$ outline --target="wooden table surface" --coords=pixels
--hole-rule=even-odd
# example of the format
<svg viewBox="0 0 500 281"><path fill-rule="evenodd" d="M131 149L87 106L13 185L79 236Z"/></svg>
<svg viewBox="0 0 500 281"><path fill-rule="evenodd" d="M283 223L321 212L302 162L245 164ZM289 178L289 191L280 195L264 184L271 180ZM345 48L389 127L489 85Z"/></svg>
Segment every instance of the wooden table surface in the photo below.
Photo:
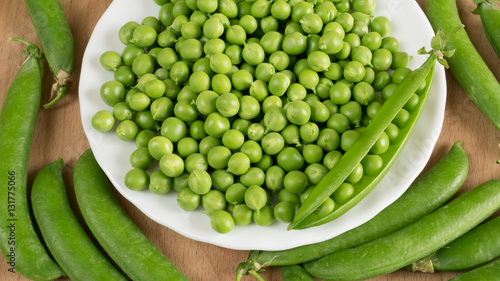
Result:
<svg viewBox="0 0 500 281"><path fill-rule="evenodd" d="M61 0L74 36L76 45L76 65L74 73L76 84L70 94L66 97L54 108L49 110L41 109L37 121L29 165L29 185L33 182L35 176L42 167L61 156L65 162L64 177L66 181L71 203L76 207L72 183L72 173L76 160L89 146L81 124L78 95L78 80L83 53L96 23L112 0L83 0L77 1ZM426 169L438 161L448 150L455 141L460 141L470 158L470 172L458 195L487 180L500 177L500 166L495 161L500 158L500 134L495 128L469 100L452 76L447 71L447 84L448 88L445 117L442 131ZM190 280L197 281L234 280L236 266L247 258L247 251L236 251L191 240L151 220L116 192L115 192L124 209L143 232ZM9 86L22 63L21 50L25 47L20 44L6 41L11 36L19 36L40 45L28 14L24 1L4 0L0 13L0 107ZM478 50L494 73L500 80L500 61L485 37L479 17L468 12L473 8L471 0L458 0L459 10L465 27ZM446 280L459 274L455 272L432 274L419 274L401 270L372 280ZM0 280L27 280L19 275L8 272L8 266L2 256L0 260ZM281 280L278 268L269 268L262 276L267 280ZM51 82L51 75L45 75L43 102L47 101ZM423 9L424 0L416 0ZM243 280L256 280L247 276Z"/></svg>

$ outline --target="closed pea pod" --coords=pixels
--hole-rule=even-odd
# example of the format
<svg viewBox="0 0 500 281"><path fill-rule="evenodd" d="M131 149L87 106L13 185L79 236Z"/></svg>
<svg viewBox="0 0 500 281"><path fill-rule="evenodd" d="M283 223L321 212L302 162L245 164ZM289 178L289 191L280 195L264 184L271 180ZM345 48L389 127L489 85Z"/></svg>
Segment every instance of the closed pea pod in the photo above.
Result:
<svg viewBox="0 0 500 281"><path fill-rule="evenodd" d="M97 163L91 150L87 150L80 157L75 165L74 178L75 193L79 207L87 224L99 243L109 255L128 276L135 280L188 280L142 233L131 219L127 216L110 188L107 177Z"/></svg>
<svg viewBox="0 0 500 281"><path fill-rule="evenodd" d="M493 280L499 276L500 274L500 260L497 260L467 272L458 276L449 280L453 281L457 281L476 280Z"/></svg>
<svg viewBox="0 0 500 281"><path fill-rule="evenodd" d="M413 271L431 272L438 271L457 271L466 270L486 263L500 256L500 237L498 233L500 229L500 217L496 217L476 227L437 251L430 256L413 263L410 269Z"/></svg>
<svg viewBox="0 0 500 281"><path fill-rule="evenodd" d="M70 206L66 193L66 189L62 175L63 165L63 160L60 158L41 170L34 181L31 197L34 214L48 248L58 263L72 280L126 280L124 276L110 263L94 244L78 221Z"/></svg>
<svg viewBox="0 0 500 281"><path fill-rule="evenodd" d="M9 190L1 193L2 211L0 217L4 223L15 218L16 229L15 236L15 270L26 278L38 280L51 280L56 279L64 275L63 270L50 258L35 232L30 215L27 190L28 170L28 162L36 119L40 103L42 87L40 57L39 48L19 38L11 38L10 40L20 41L28 45L28 57L10 85L0 113L0 171L5 177L3 184ZM11 247L8 243L11 232L7 224L3 223L0 235L0 248L7 262L11 261L8 255L12 255ZM6 212L12 207L8 207L15 198L15 212Z"/></svg>
<svg viewBox="0 0 500 281"><path fill-rule="evenodd" d="M75 49L73 37L63 9L59 0L25 0L31 18L36 31L41 43L43 51L51 69L55 76L56 81L52 87L51 97L55 96L52 100L44 105L44 107L50 107L54 105L64 96L69 92L71 85L71 76L75 62Z"/></svg>
<svg viewBox="0 0 500 281"><path fill-rule="evenodd" d="M286 266L281 266L280 268L282 279L284 281L311 281L315 280L313 278L302 266L298 265L290 265Z"/></svg>

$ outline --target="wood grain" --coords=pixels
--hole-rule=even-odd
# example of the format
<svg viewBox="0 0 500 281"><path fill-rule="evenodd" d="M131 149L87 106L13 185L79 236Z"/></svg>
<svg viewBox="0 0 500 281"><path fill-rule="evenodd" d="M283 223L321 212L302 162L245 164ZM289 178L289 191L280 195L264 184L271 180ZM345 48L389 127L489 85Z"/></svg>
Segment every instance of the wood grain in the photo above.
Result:
<svg viewBox="0 0 500 281"><path fill-rule="evenodd" d="M76 48L75 86L69 95L54 108L49 110L41 109L37 122L29 166L29 184L33 182L35 176L42 167L61 156L65 162L64 177L66 181L71 203L75 207L72 179L72 172L77 158L89 145L81 125L78 97L78 81L83 53L96 23L112 0L102 0L98 1L84 0L77 1L61 0L75 38ZM497 178L500 174L500 166L495 161L500 158L500 134L466 96L453 77L447 72L448 88L445 117L442 131L425 171L441 158L455 141L461 141L470 158L470 170L468 178L459 192L460 194L490 179ZM234 280L235 269L239 263L245 260L248 252L231 250L191 240L182 236L167 228L158 224L147 217L125 199L115 192L124 209L149 239L193 281ZM23 1L4 0L0 14L0 98L1 107L8 88L22 62L21 52L23 48L22 44L6 41L11 36L19 36L39 45L34 29ZM478 16L468 13L473 8L472 1L458 0L460 14L474 44L498 79L500 79L500 61L489 44L484 33ZM383 281L446 280L457 275L457 272L430 274L410 273L404 270L400 270L371 280ZM2 256L0 260L0 280L12 281L25 279L19 275L8 272L8 266ZM261 275L267 280L281 280L278 268L271 268ZM46 74L44 81L44 92L43 101L47 101L52 77ZM424 0L416 0L423 9ZM256 280L247 276L242 280ZM74 208L76 213L80 216L78 209ZM49 72L47 65L44 69Z"/></svg>

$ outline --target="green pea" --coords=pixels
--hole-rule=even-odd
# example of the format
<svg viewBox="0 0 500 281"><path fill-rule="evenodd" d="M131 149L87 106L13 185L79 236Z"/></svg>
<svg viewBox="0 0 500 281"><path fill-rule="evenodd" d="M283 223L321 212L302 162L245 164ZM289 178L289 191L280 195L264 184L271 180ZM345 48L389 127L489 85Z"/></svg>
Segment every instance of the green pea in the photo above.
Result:
<svg viewBox="0 0 500 281"><path fill-rule="evenodd" d="M278 202L289 202L296 206L297 208L300 204L300 198L298 194L292 193L285 189L281 189L283 190L280 190L277 197L278 197Z"/></svg>
<svg viewBox="0 0 500 281"><path fill-rule="evenodd" d="M250 167L250 158L245 154L241 152L237 152L232 155L228 161L228 171L234 174L235 175L241 175L245 173Z"/></svg>
<svg viewBox="0 0 500 281"><path fill-rule="evenodd" d="M288 124L281 132L286 144L297 146L295 145L300 145L300 130L298 126L294 124Z"/></svg>
<svg viewBox="0 0 500 281"><path fill-rule="evenodd" d="M240 183L234 183L229 186L226 191L225 194L226 201L230 204L240 204L244 203L244 196L247 189L248 188L244 185Z"/></svg>
<svg viewBox="0 0 500 281"><path fill-rule="evenodd" d="M176 117L169 117L163 121L161 128L161 135L168 138L168 139L174 143L176 143L181 139L186 136L187 132L187 127L185 123L183 121Z"/></svg>
<svg viewBox="0 0 500 281"><path fill-rule="evenodd" d="M279 50L274 52L269 56L269 63L276 69L274 70L281 71L287 69L290 64L290 58L288 54L283 51Z"/></svg>
<svg viewBox="0 0 500 281"><path fill-rule="evenodd" d="M205 210L209 212L212 212L218 210L223 210L226 206L226 200L224 195L225 194L218 190L209 190L207 193L203 194L201 199L202 205Z"/></svg>
<svg viewBox="0 0 500 281"><path fill-rule="evenodd" d="M340 147L343 151L347 151L359 138L361 134L358 131L354 130L347 130L341 135L340 142Z"/></svg>
<svg viewBox="0 0 500 281"><path fill-rule="evenodd" d="M340 137L337 131L333 129L329 128L323 128L319 133L317 140L317 144L325 151L332 151L338 148L338 147L340 143Z"/></svg>
<svg viewBox="0 0 500 281"><path fill-rule="evenodd" d="M277 157L277 161L278 165L282 167L285 171L289 172L295 170L299 170L303 167L304 163L304 159L301 154L296 148L292 147L286 147L279 152Z"/></svg>
<svg viewBox="0 0 500 281"><path fill-rule="evenodd" d="M385 49L378 49L373 52L373 56L372 61L373 69L377 71L383 71L387 70L391 67L393 60L393 56L391 52L389 50Z"/></svg>
<svg viewBox="0 0 500 281"><path fill-rule="evenodd" d="M291 19L295 22L299 22L302 17L307 14L314 13L314 6L312 3L304 1L300 1L293 5L292 4Z"/></svg>
<svg viewBox="0 0 500 281"><path fill-rule="evenodd" d="M252 186L254 185L261 186L264 184L265 180L265 174L263 170L257 167L250 167L245 173L240 176L240 181L243 185L248 186Z"/></svg>
<svg viewBox="0 0 500 281"><path fill-rule="evenodd" d="M177 202L180 207L184 210L189 211L195 210L200 205L201 201L201 196L198 194L194 192L189 188L188 189L187 187L180 190L177 196Z"/></svg>
<svg viewBox="0 0 500 281"><path fill-rule="evenodd" d="M130 21L121 26L118 33L119 39L124 45L128 45L133 37L133 33L134 31L140 24L134 21Z"/></svg>
<svg viewBox="0 0 500 281"><path fill-rule="evenodd" d="M160 194L165 194L171 189L173 184L173 180L165 175L163 173L161 170L156 170L151 173L149 181L149 189L152 193L162 195Z"/></svg>
<svg viewBox="0 0 500 281"><path fill-rule="evenodd" d="M117 126L116 130L116 134L119 139L123 141L130 141L134 140L138 133L139 129L137 125L134 121L129 120L125 120L121 122Z"/></svg>
<svg viewBox="0 0 500 281"><path fill-rule="evenodd" d="M227 167L228 163L229 160L232 154L228 147L222 146L214 146L208 151L207 155L207 159L208 163L212 168L217 169L223 169Z"/></svg>
<svg viewBox="0 0 500 281"><path fill-rule="evenodd" d="M274 219L274 214L273 209L268 205L266 205L260 209L255 211L253 214L253 219L256 223L257 225L262 226L267 226L273 223L275 218Z"/></svg>
<svg viewBox="0 0 500 281"><path fill-rule="evenodd" d="M304 172L307 177L310 184L318 185L320 182L328 172L329 170L323 165L319 163L313 163L306 168Z"/></svg>
<svg viewBox="0 0 500 281"><path fill-rule="evenodd" d="M99 110L92 118L91 123L93 128L101 132L106 132L110 131L113 127L115 122L115 119L112 113L106 110Z"/></svg>
<svg viewBox="0 0 500 281"><path fill-rule="evenodd" d="M243 226L247 225L251 223L253 219L253 213L251 209L249 208L244 204L239 204L234 207L233 212L233 217L236 225Z"/></svg>
<svg viewBox="0 0 500 281"><path fill-rule="evenodd" d="M283 184L285 189L292 193L299 194L304 191L309 184L308 178L306 174L304 172L300 171L291 171L285 175Z"/></svg>
<svg viewBox="0 0 500 281"><path fill-rule="evenodd" d="M195 170L200 170L207 171L208 169L208 163L207 156L201 153L193 153L186 157L184 161L185 165L185 170L189 173L193 172Z"/></svg>
<svg viewBox="0 0 500 281"><path fill-rule="evenodd" d="M355 101L350 101L345 104L340 106L339 111L340 113L344 115L348 118L351 125L357 125L361 122L362 114L362 109L360 104Z"/></svg>
<svg viewBox="0 0 500 281"><path fill-rule="evenodd" d="M268 130L278 132L284 129L287 124L287 120L283 109L278 107L274 107L269 110L269 111L265 113L263 120L265 125Z"/></svg>
<svg viewBox="0 0 500 281"><path fill-rule="evenodd" d="M260 161L262 157L262 150L263 150L259 144L255 141L251 140L246 140L242 146L241 145L240 152L241 152L248 156L251 163L256 163Z"/></svg>
<svg viewBox="0 0 500 281"><path fill-rule="evenodd" d="M319 49L327 54L332 55L339 53L342 49L344 45L343 44L343 36L342 36L338 33L334 31L328 31L322 34L319 41Z"/></svg>
<svg viewBox="0 0 500 281"><path fill-rule="evenodd" d="M275 155L279 153L284 149L285 143L283 136L278 133L274 132L270 132L263 137L261 142L262 150L267 154L271 155Z"/></svg>
<svg viewBox="0 0 500 281"><path fill-rule="evenodd" d="M251 83L251 85L249 89L249 95L253 97L260 103L266 98L268 97L269 93L268 89L268 85L264 81L260 80L255 80L255 81Z"/></svg>
<svg viewBox="0 0 500 281"><path fill-rule="evenodd" d="M265 52L261 45L257 43L247 43L243 48L242 53L242 57L244 61L251 65L255 66L263 62L265 58Z"/></svg>
<svg viewBox="0 0 500 281"><path fill-rule="evenodd" d="M363 65L360 62L356 61L349 61L345 66L343 71L343 75L346 80L352 82L356 83L361 81L364 78L365 74L365 69Z"/></svg>
<svg viewBox="0 0 500 281"><path fill-rule="evenodd" d="M147 187L149 183L149 176L145 170L138 168L134 168L127 172L124 178L124 182L127 187L132 190L141 190Z"/></svg>
<svg viewBox="0 0 500 281"><path fill-rule="evenodd" d="M262 209L266 205L268 201L268 197L266 192L262 187L255 185L251 185L253 186L249 186L245 193L244 197L245 203L250 209L254 210L258 210Z"/></svg>
<svg viewBox="0 0 500 281"><path fill-rule="evenodd" d="M342 205L349 201L354 195L355 189L353 185L345 182L343 182L332 195L332 197L336 203Z"/></svg>
<svg viewBox="0 0 500 281"><path fill-rule="evenodd" d="M256 118L260 112L260 105L258 101L253 97L248 95L246 95L240 98L240 108L238 114L241 118L248 120L250 120Z"/></svg>
<svg viewBox="0 0 500 281"><path fill-rule="evenodd" d="M336 150L332 151L331 151L326 154L323 159L323 165L329 170L331 170L338 162L342 156L343 155L340 151Z"/></svg>
<svg viewBox="0 0 500 281"><path fill-rule="evenodd" d="M276 204L273 211L274 213L274 217L279 221L283 223L290 223L293 219L295 215L295 211L296 207L293 203L285 201Z"/></svg>
<svg viewBox="0 0 500 281"><path fill-rule="evenodd" d="M315 142L319 135L319 128L317 124L312 122L308 122L300 127L300 138L304 141L308 143L310 143Z"/></svg>
<svg viewBox="0 0 500 281"><path fill-rule="evenodd" d="M291 13L291 8L290 4L283 0L276 0L271 6L271 7L270 11L271 15L280 20L284 20L288 19Z"/></svg>
<svg viewBox="0 0 500 281"><path fill-rule="evenodd" d="M282 45L282 50L288 54L291 55L299 55L306 51L307 47L307 37L301 33L299 32L292 32L284 37Z"/></svg>
<svg viewBox="0 0 500 281"><path fill-rule="evenodd" d="M394 53L399 50L399 42L396 38L389 36L382 38L382 43L381 48L389 50L392 53Z"/></svg>
<svg viewBox="0 0 500 281"><path fill-rule="evenodd" d="M295 100L289 103L288 103L285 110L286 110L286 116L289 121L294 124L299 125L303 125L309 122L311 114L311 110L309 105L305 102L300 100Z"/></svg>
<svg viewBox="0 0 500 281"><path fill-rule="evenodd" d="M363 176L364 172L362 163L358 163L353 170L346 179L346 183L355 184L359 182Z"/></svg>
<svg viewBox="0 0 500 281"><path fill-rule="evenodd" d="M365 175L373 177L377 176L379 174L383 167L384 162L381 156L369 154L365 156L361 162L363 166L363 170Z"/></svg>
<svg viewBox="0 0 500 281"><path fill-rule="evenodd" d="M211 227L216 231L219 233L224 234L229 232L233 230L234 229L234 225L235 223L232 216L226 211L222 210L216 210L216 211L206 213L209 215L211 223ZM202 2L204 1L200 1L198 2Z"/></svg>
<svg viewBox="0 0 500 281"><path fill-rule="evenodd" d="M184 162L181 157L175 154L169 153L171 154L166 154L162 156L159 162L160 169L165 175L169 177L174 178L181 175L184 171Z"/></svg>
<svg viewBox="0 0 500 281"><path fill-rule="evenodd" d="M156 132L155 132L151 130L143 130L139 132L136 137L136 147L148 147L149 142L155 135L156 137Z"/></svg>
<svg viewBox="0 0 500 281"><path fill-rule="evenodd" d="M321 218L325 217L331 213L335 208L335 202L332 198L328 197L314 212L315 215Z"/></svg>
<svg viewBox="0 0 500 281"><path fill-rule="evenodd" d="M372 31L378 32L382 37L384 37L388 36L391 31L391 24L390 20L386 17L382 16L377 16L379 17L375 17L372 21L371 26Z"/></svg>
<svg viewBox="0 0 500 281"><path fill-rule="evenodd" d="M245 139L244 134L239 131L235 129L229 129L223 134L222 139L222 143L228 148L232 150L236 150L240 148L243 144Z"/></svg>

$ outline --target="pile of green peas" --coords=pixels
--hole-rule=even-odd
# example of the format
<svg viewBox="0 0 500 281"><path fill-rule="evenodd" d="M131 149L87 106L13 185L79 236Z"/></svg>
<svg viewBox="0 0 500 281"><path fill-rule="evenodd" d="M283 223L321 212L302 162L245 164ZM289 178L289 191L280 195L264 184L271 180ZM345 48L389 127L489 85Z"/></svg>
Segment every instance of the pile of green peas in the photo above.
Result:
<svg viewBox="0 0 500 281"><path fill-rule="evenodd" d="M183 210L204 209L210 218L213 229L221 233L230 232L234 227L255 223L261 226L271 225L275 220L285 223L291 222L299 205L358 138L382 105L409 72L409 55L399 49L399 40L390 36L391 24L387 17L373 17L374 0L153 0L160 6L158 17L147 16L141 23L130 21L119 29L119 38L125 47L121 55L113 51L104 52L99 60L105 69L114 72L114 79L103 84L100 90L101 99L113 109L97 112L92 119L92 126L103 133L115 129L117 137L123 141L135 141L137 148L130 157L131 170L125 175L124 184L132 190L149 189L152 193L165 194L171 189L177 190L177 202ZM354 185L365 176L375 176L383 165L382 155L398 137L400 127L404 127L411 111L418 103L418 95L414 95L363 160L330 198L316 211L326 215L338 205L347 202L354 194Z"/></svg>

